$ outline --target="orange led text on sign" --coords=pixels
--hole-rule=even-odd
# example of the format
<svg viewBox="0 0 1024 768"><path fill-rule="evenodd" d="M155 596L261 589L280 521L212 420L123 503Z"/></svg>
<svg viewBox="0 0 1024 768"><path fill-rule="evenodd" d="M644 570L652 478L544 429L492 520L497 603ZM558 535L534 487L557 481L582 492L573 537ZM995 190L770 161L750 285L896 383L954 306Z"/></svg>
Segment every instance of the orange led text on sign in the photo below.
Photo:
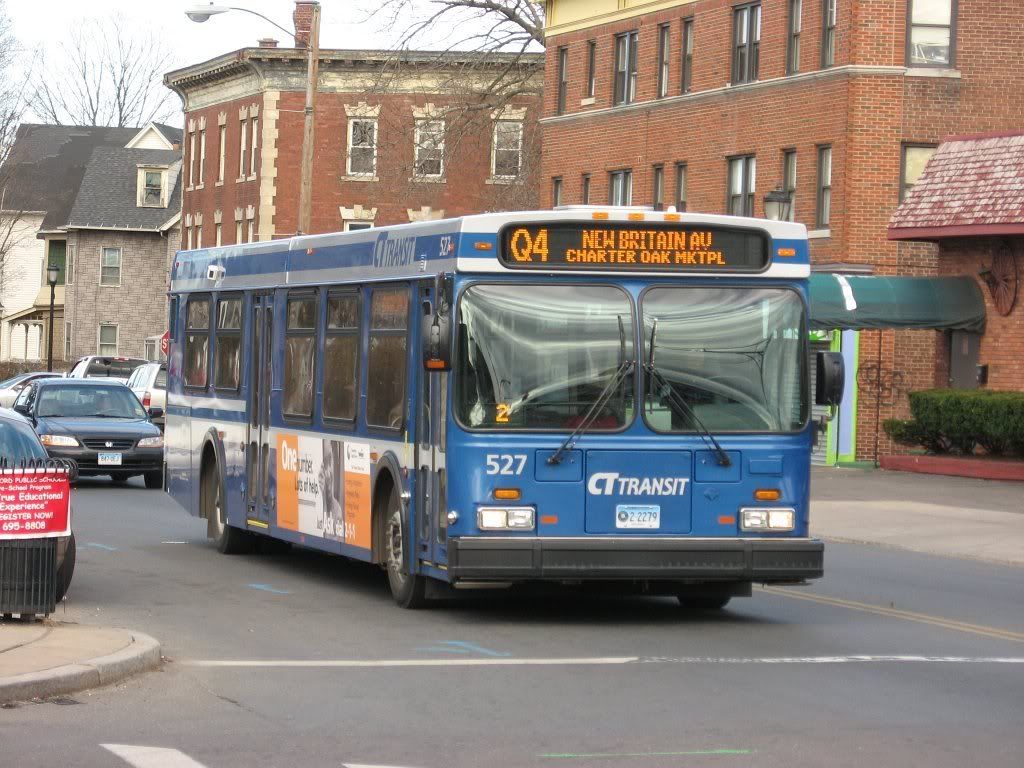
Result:
<svg viewBox="0 0 1024 768"><path fill-rule="evenodd" d="M536 261L547 262L548 258L548 231L544 228L539 229L535 236L531 236L530 229L520 228L514 231L509 242L512 257L518 262L529 263Z"/></svg>
<svg viewBox="0 0 1024 768"><path fill-rule="evenodd" d="M570 263L607 264L637 264L647 266L701 265L710 266L726 266L725 255L720 251L714 250L713 235L710 231L685 231L628 229L584 229L581 235L580 248L565 250L565 262Z"/></svg>

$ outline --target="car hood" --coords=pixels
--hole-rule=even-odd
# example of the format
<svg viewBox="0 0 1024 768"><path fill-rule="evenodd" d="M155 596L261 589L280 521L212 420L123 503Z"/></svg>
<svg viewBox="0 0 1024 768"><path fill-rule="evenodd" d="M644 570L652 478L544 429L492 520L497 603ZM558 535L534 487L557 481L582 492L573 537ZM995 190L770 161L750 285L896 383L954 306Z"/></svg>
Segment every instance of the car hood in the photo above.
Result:
<svg viewBox="0 0 1024 768"><path fill-rule="evenodd" d="M160 435L159 429L147 419L76 417L41 417L37 419L36 429L38 433L65 434L81 438L98 437L110 437L139 438Z"/></svg>

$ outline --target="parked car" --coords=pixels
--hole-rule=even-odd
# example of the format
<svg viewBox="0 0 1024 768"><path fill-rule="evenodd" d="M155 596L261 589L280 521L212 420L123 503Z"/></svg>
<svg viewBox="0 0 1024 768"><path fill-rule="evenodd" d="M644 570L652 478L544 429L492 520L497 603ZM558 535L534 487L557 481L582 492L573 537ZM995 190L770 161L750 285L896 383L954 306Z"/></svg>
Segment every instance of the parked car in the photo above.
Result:
<svg viewBox="0 0 1024 768"><path fill-rule="evenodd" d="M26 373L15 376L0 382L0 407L6 408L10 408L20 391L32 381L41 378L46 378L61 377L63 374L50 372L35 372L31 373Z"/></svg>
<svg viewBox="0 0 1024 768"><path fill-rule="evenodd" d="M77 463L80 476L108 475L116 482L122 482L133 476L143 475L147 489L162 488L163 454L163 435L150 418L163 416L162 408L152 408L148 413L126 384L110 380L61 378L38 380L21 391L13 408L30 420L50 456L74 459Z"/></svg>
<svg viewBox="0 0 1024 768"><path fill-rule="evenodd" d="M125 383L135 369L149 361L144 359L124 357L92 355L80 358L68 372L67 377L72 378L99 378L108 379Z"/></svg>
<svg viewBox="0 0 1024 768"><path fill-rule="evenodd" d="M15 468L48 459L47 451L34 431L31 422L19 414L2 407L0 411L0 457L7 468ZM76 560L76 547L74 531L70 535L59 539L57 546L57 602L61 601L66 593L74 572Z"/></svg>
<svg viewBox="0 0 1024 768"><path fill-rule="evenodd" d="M154 407L166 410L166 394L167 368L165 363L148 363L135 369L126 383L139 399L144 408L148 409ZM164 416L152 419L162 430L164 425Z"/></svg>

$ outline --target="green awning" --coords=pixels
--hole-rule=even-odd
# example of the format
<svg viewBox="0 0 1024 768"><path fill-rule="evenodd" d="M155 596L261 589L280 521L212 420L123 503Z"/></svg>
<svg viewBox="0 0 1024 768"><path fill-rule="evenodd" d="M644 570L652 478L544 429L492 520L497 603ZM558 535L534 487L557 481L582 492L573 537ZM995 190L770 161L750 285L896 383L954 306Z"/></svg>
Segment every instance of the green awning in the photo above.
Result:
<svg viewBox="0 0 1024 768"><path fill-rule="evenodd" d="M979 333L984 331L986 314L983 296L977 283L971 276L927 278L841 275L830 273L813 273L810 282L810 325L812 329L862 330L867 329L925 329L964 330Z"/></svg>

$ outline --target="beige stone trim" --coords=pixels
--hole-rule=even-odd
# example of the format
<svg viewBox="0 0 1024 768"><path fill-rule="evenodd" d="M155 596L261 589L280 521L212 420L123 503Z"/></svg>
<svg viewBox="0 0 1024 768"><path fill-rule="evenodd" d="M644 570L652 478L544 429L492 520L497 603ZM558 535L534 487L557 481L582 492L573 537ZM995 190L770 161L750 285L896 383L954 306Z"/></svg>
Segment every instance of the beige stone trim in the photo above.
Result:
<svg viewBox="0 0 1024 768"><path fill-rule="evenodd" d="M692 4L697 0L555 0L549 6L551 10L544 31L546 38L570 32L641 16L649 13Z"/></svg>
<svg viewBox="0 0 1024 768"><path fill-rule="evenodd" d="M218 209L214 211L213 218L215 224L221 224L223 219L223 215L222 210Z"/></svg>
<svg viewBox="0 0 1024 768"><path fill-rule="evenodd" d="M186 214L185 217L185 226L187 227L191 227L192 225L193 218L191 214Z"/></svg>
<svg viewBox="0 0 1024 768"><path fill-rule="evenodd" d="M202 226L203 222L203 214L197 212L193 217L193 221L195 226Z"/></svg>
<svg viewBox="0 0 1024 768"><path fill-rule="evenodd" d="M342 221L374 221L377 214L377 207L368 208L356 203L351 209L340 205L339 210Z"/></svg>
<svg viewBox="0 0 1024 768"><path fill-rule="evenodd" d="M368 118L375 119L379 118L379 114L381 109L381 105L368 105L365 101L361 101L354 105L346 104L344 106L346 114L349 118Z"/></svg>
<svg viewBox="0 0 1024 768"><path fill-rule="evenodd" d="M245 219L254 219L256 210L253 205L247 205L245 211Z"/></svg>
<svg viewBox="0 0 1024 768"><path fill-rule="evenodd" d="M244 218L244 210L240 207L236 207L234 210L234 216L236 221L242 221Z"/></svg>
<svg viewBox="0 0 1024 768"><path fill-rule="evenodd" d="M198 127L201 131L206 129L206 116L200 116L198 120Z"/></svg>
<svg viewBox="0 0 1024 768"><path fill-rule="evenodd" d="M218 126L222 126L226 125L227 119L227 113L223 111L218 113Z"/></svg>
<svg viewBox="0 0 1024 768"><path fill-rule="evenodd" d="M187 133L194 133L196 129L196 120L191 118L188 122L188 126Z"/></svg>
<svg viewBox="0 0 1024 768"><path fill-rule="evenodd" d="M414 119L442 119L448 110L448 107L440 107L428 101L423 107L412 106L412 111Z"/></svg>
<svg viewBox="0 0 1024 768"><path fill-rule="evenodd" d="M260 108L259 104L255 104L250 105L249 110L249 116L254 118L259 116Z"/></svg>
<svg viewBox="0 0 1024 768"><path fill-rule="evenodd" d="M443 219L445 215L444 209L433 210L431 206L421 206L421 209L406 209L410 222L418 222L433 221Z"/></svg>
<svg viewBox="0 0 1024 768"><path fill-rule="evenodd" d="M526 119L527 107L516 107L509 105L504 106L491 112L491 120L522 121Z"/></svg>
<svg viewBox="0 0 1024 768"><path fill-rule="evenodd" d="M239 110L239 120L248 120L248 107L241 107Z"/></svg>
<svg viewBox="0 0 1024 768"><path fill-rule="evenodd" d="M263 114L261 122L261 136L260 140L261 164L259 198L259 227L256 239L261 241L273 239L275 234L276 198L277 191L278 123L279 115L278 104L280 96L280 91L266 91L263 96Z"/></svg>

